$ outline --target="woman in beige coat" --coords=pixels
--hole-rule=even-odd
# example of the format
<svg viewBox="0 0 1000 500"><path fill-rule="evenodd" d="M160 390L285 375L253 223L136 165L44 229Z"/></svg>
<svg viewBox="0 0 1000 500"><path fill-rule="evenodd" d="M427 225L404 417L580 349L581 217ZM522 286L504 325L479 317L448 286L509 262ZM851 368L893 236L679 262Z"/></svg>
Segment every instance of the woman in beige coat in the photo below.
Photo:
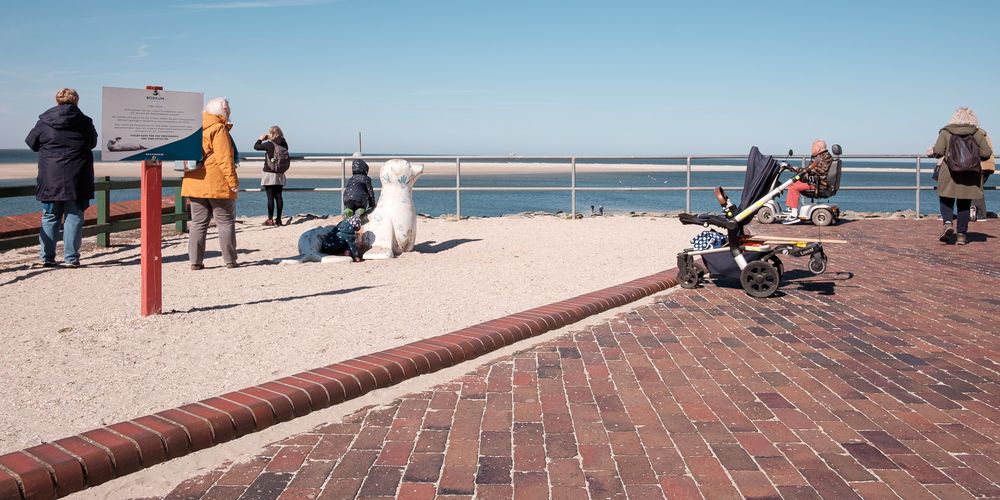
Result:
<svg viewBox="0 0 1000 500"><path fill-rule="evenodd" d="M968 227L971 204L973 200L983 197L982 174L978 171L952 172L946 162L952 136L972 136L978 145L980 158L986 161L992 154L992 149L986 139L986 133L980 129L978 119L971 109L963 107L957 109L948 124L940 130L938 138L932 150L933 157L944 158L938 170L938 183L937 188L939 197L941 214L944 226L940 241L950 243L957 230L956 244L963 245L967 243L966 234ZM953 228L954 208L957 204L958 209L957 216L957 227Z"/></svg>
<svg viewBox="0 0 1000 500"><path fill-rule="evenodd" d="M185 172L182 184L182 196L189 198L192 218L189 239L189 258L192 271L204 268L203 262L207 229L213 217L218 230L220 249L227 268L238 267L235 234L235 203L240 182L236 172L236 150L229 132L232 126L229 122L230 108L227 100L221 97L210 100L205 106L203 114L203 168Z"/></svg>

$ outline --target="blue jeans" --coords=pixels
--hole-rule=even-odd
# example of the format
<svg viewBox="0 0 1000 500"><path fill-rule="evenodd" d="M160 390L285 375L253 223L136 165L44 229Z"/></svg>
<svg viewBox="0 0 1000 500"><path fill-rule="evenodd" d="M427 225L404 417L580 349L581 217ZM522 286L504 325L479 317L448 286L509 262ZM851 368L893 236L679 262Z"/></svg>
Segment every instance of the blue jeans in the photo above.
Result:
<svg viewBox="0 0 1000 500"><path fill-rule="evenodd" d="M64 253L64 261L69 264L78 263L80 258L79 250L81 245L84 221L84 212L89 205L89 200L76 200L74 201L62 201L42 202L43 210L40 235L40 257L43 262L55 262L56 243L59 239L59 230L63 229Z"/></svg>

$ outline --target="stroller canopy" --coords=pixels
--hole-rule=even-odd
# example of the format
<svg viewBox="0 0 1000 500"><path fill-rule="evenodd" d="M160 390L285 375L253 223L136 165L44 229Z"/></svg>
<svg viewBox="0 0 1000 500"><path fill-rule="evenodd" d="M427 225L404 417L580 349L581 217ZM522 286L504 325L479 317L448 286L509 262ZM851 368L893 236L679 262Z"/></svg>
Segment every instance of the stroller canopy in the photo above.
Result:
<svg viewBox="0 0 1000 500"><path fill-rule="evenodd" d="M780 168L776 160L770 155L764 156L756 146L752 146L748 156L746 173L740 202L737 212L741 212L768 193L776 177L780 172Z"/></svg>

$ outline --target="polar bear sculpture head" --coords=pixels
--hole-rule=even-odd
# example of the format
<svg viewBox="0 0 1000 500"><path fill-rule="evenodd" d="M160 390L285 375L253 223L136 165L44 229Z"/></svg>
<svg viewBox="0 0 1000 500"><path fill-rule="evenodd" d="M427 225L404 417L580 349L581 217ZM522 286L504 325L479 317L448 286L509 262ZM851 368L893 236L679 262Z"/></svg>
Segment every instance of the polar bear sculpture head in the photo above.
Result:
<svg viewBox="0 0 1000 500"><path fill-rule="evenodd" d="M383 164L380 170L380 179L383 187L390 185L407 186L412 187L416 180L424 172L424 166L421 164L411 164L409 161L401 159L390 159Z"/></svg>

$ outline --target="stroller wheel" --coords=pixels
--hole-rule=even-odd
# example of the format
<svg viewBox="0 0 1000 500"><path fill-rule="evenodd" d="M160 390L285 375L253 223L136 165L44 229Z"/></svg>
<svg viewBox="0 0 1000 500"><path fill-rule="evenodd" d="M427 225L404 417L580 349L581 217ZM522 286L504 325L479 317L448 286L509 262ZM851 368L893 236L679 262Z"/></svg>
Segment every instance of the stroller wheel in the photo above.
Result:
<svg viewBox="0 0 1000 500"><path fill-rule="evenodd" d="M778 289L780 282L780 278L777 268L769 262L762 260L758 260L749 263L742 271L740 279L742 287L748 295L759 298L765 298L771 296Z"/></svg>
<svg viewBox="0 0 1000 500"><path fill-rule="evenodd" d="M691 266L686 273L682 271L678 271L677 279L681 287L687 289L692 289L697 287L703 279L706 273L704 267L696 263Z"/></svg>
<svg viewBox="0 0 1000 500"><path fill-rule="evenodd" d="M809 266L809 270L815 274L820 274L824 273L827 267L827 262L828 260L824 253L817 253L810 256Z"/></svg>
<svg viewBox="0 0 1000 500"><path fill-rule="evenodd" d="M811 220L814 225L819 226L830 226L833 222L833 218L832 214L829 209L823 208L818 208L813 211L811 216Z"/></svg>
<svg viewBox="0 0 1000 500"><path fill-rule="evenodd" d="M764 206L757 212L756 217L757 221L763 224L772 224L775 220L775 214L771 207L767 206Z"/></svg>

